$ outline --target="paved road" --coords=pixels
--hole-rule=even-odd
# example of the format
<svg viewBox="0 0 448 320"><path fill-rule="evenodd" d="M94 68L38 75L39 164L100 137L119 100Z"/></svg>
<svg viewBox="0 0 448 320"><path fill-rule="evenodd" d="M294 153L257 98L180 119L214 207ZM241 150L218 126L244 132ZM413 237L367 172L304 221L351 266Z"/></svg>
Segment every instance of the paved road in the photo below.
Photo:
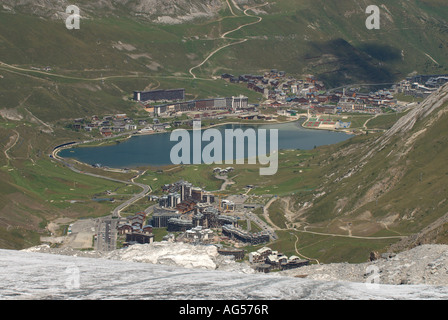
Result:
<svg viewBox="0 0 448 320"><path fill-rule="evenodd" d="M276 197L271 198L268 202L263 208L263 215L266 220L273 228L277 230L281 230L281 228L280 228L274 224L271 220L269 216L269 212L268 210L271 204L275 201L279 199L279 198L275 196Z"/></svg>
<svg viewBox="0 0 448 320"><path fill-rule="evenodd" d="M130 183L133 184L142 188L143 189L141 193L135 195L130 199L126 201L114 209L112 215L113 218L119 218L120 216L120 212L127 207L132 204L144 197L150 192L152 191L150 186L148 185L132 182Z"/></svg>
<svg viewBox="0 0 448 320"><path fill-rule="evenodd" d="M151 186L135 182L134 180L145 173L140 171L139 175L128 181L108 177L97 174L82 171L76 168L71 164L67 162L63 159L57 156L57 149L54 149L50 157L64 165L74 172L94 177L125 184L130 184L138 186L142 188L142 190L139 194L135 195L130 199L121 204L113 210L112 215L98 219L96 227L96 240L94 245L94 249L100 251L110 251L116 249L117 231L118 218L120 218L120 212L127 207L144 197L150 192L152 191Z"/></svg>
<svg viewBox="0 0 448 320"><path fill-rule="evenodd" d="M116 227L117 229L118 220L110 217L105 217L98 219L96 227L97 235L94 247L95 250L100 251L111 251L116 249L117 232Z"/></svg>
<svg viewBox="0 0 448 320"><path fill-rule="evenodd" d="M116 243L118 235L117 232L117 226L119 222L119 219L110 216L106 217L99 218L95 227L97 231L97 237L95 243L94 249L98 251L111 251L116 249ZM153 204L144 210L147 215L153 211L154 207L158 207L158 204ZM120 206L121 208L125 208L121 205ZM117 207L114 211L119 209Z"/></svg>
<svg viewBox="0 0 448 320"><path fill-rule="evenodd" d="M300 230L296 228L291 228L293 229L282 229L285 230L293 230L297 232L313 234L320 235L337 237L352 238L358 239L373 240L394 239L402 239L407 237L409 236L356 236L350 235L336 234L317 232L304 230Z"/></svg>
<svg viewBox="0 0 448 320"><path fill-rule="evenodd" d="M228 178L228 177L226 174L225 176L215 175L216 180L217 179L224 180L224 181L221 186L219 190L220 191L225 191L228 185L231 185L235 183L235 182L231 180L237 176L231 177L233 178Z"/></svg>
<svg viewBox="0 0 448 320"><path fill-rule="evenodd" d="M251 212L247 212L246 215L249 219L259 226L262 230L267 232L269 235L271 241L279 240L278 239L278 237L273 228L261 219L255 214Z"/></svg>
<svg viewBox="0 0 448 320"><path fill-rule="evenodd" d="M142 198L148 193L152 191L150 186L133 181L145 172L140 172L139 175L128 181L116 179L101 175L82 171L76 168L71 164L67 162L58 156L57 155L57 149L55 149L50 156L53 159L60 162L66 166L71 170L77 173L87 175L92 177L104 179L115 182L126 184L130 184L135 185L142 188L142 192L134 196L130 199L121 204L113 210L112 217L116 218L120 217L120 212L125 208Z"/></svg>

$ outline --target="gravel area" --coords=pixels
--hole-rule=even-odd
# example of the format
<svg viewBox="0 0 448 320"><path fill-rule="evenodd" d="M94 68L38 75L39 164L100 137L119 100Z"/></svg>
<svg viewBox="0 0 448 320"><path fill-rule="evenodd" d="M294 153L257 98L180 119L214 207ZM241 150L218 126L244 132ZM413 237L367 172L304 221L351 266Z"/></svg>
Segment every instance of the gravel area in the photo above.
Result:
<svg viewBox="0 0 448 320"><path fill-rule="evenodd" d="M423 284L428 285L439 285L448 286L448 245L421 245L410 250L395 254L384 254L379 259L369 262L357 264L342 263L322 264L315 264L285 271L270 273L270 275L277 275L304 278L312 280L329 281L347 281L351 282L398 285L402 284L415 285ZM104 253L92 251L81 251L69 248L52 249L46 245L39 246L23 250L29 252L50 253L52 254L118 260L136 261L157 264L174 265L192 268L214 269L246 273L255 272L245 263L238 263L217 254L214 247L193 246L186 244L159 243L151 245L136 245L127 249L116 250L109 253Z"/></svg>
<svg viewBox="0 0 448 320"><path fill-rule="evenodd" d="M448 245L421 245L410 250L396 254L384 254L382 258L369 262L357 264L339 263L330 264L312 265L290 270L280 272L278 273L285 276L302 277L317 280L338 281L365 282L384 284L395 284L393 285L405 284L448 285Z"/></svg>

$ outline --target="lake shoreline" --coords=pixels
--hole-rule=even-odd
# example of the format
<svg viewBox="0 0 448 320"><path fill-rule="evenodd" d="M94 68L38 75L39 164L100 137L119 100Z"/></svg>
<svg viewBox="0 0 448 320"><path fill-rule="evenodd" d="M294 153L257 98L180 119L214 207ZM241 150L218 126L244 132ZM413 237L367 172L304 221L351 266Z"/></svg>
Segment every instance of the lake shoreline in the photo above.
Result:
<svg viewBox="0 0 448 320"><path fill-rule="evenodd" d="M143 136L166 133L174 131L174 130L169 131L165 130L166 131L149 131L144 133L137 131L126 133L123 134L123 137L117 136L97 138L92 140L76 143L75 145L71 145L72 148L74 146L82 148L100 147L105 146L114 145L114 143L120 143L129 139L133 137ZM269 122L238 122L232 121L214 124L209 126L201 127L201 130L204 130L221 126L232 125L239 125L237 124L246 125L261 125L284 124L299 121L301 118L292 120ZM98 142L98 144L86 145L94 142ZM185 130L193 130L192 128L184 129ZM304 129L309 129L308 127Z"/></svg>
<svg viewBox="0 0 448 320"><path fill-rule="evenodd" d="M136 132L125 134L121 137L112 137L87 141L79 142L70 145L66 145L54 150L54 154L62 159L73 159L88 166L94 166L98 164L101 167L121 169L149 167L169 167L173 165L170 162L170 145L169 135L171 131L158 131L145 134L136 134ZM351 138L354 133L338 130L327 130L323 129L313 130L309 128L303 127L303 123L299 118L286 121L278 122L262 122L252 123L228 122L210 125L200 129L203 130L216 127L222 127L219 130L223 131L234 125L241 125L241 128L255 126L282 126L277 129L280 133L278 150L299 149L307 150L317 146L323 145L334 144ZM165 133L164 137L155 137L151 138L134 140L129 138L136 137L142 137L155 135ZM94 147L100 148L107 147L112 147L112 149L99 149L92 152L83 149L88 149ZM121 145L122 140L127 142L131 140L130 145ZM93 142L99 142L91 145L85 145ZM312 134L318 131L322 132L319 134ZM183 130L193 131L192 128ZM59 154L64 151L63 156Z"/></svg>
<svg viewBox="0 0 448 320"><path fill-rule="evenodd" d="M174 131L175 130L168 131L149 131L144 133L137 131L126 133L121 137L117 136L100 138L76 144L76 147L84 147L88 148L93 147L99 147L103 146L114 145L114 143L120 143L129 139L133 137L144 136L157 134L161 134ZM201 128L201 130L204 130L221 126L232 125L265 125L284 124L296 122L300 121L302 117L300 118L282 121L275 121L269 122L265 121L261 122L239 122L231 121L209 125ZM310 128L303 126L308 120L307 118L305 121L301 123L301 127L308 130L315 130L337 132L343 132L350 135L357 135L349 130L343 130L328 128ZM98 144L86 145L93 142L98 140ZM192 128L184 129L185 130L193 130Z"/></svg>

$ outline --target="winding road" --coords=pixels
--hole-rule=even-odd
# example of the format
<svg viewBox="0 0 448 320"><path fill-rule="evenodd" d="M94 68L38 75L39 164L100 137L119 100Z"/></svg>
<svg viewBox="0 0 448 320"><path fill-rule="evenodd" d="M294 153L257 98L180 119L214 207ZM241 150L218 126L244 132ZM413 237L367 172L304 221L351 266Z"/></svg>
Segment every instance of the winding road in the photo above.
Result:
<svg viewBox="0 0 448 320"><path fill-rule="evenodd" d="M63 159L57 155L60 148L55 148L50 156L50 157L64 165L74 172L81 174L87 175L92 177L104 179L115 182L126 184L126 185L131 184L142 188L142 192L135 195L130 199L121 204L113 210L112 214L112 218L120 218L120 212L129 206L142 198L152 191L151 186L135 182L134 180L145 173L141 171L137 176L128 181L116 179L101 175L82 171L76 168L71 164L67 162ZM69 146L73 148L73 144Z"/></svg>
<svg viewBox="0 0 448 320"><path fill-rule="evenodd" d="M190 68L189 72L195 80L197 77L193 71L194 70L201 67L203 65L212 57L218 52L230 46L237 45L245 42L249 40L248 38L241 39L229 38L226 36L241 29L248 26L260 23L264 18L248 14L248 11L267 5L269 3L264 3L244 10L244 14L248 17L253 17L258 19L258 21L253 22L242 25L232 30L228 31L224 33L219 37L222 39L233 40L237 40L237 42L230 43L220 47L211 52L203 61L194 67ZM232 14L236 16L232 9L228 0L226 0Z"/></svg>
<svg viewBox="0 0 448 320"><path fill-rule="evenodd" d="M313 260L317 262L317 264L320 264L318 260L316 259L310 258L300 253L297 248L297 244L299 240L298 236L297 235L293 235L296 237L296 240L294 245L296 253L303 258L311 261Z"/></svg>
<svg viewBox="0 0 448 320"><path fill-rule="evenodd" d="M41 75L66 79L82 81L102 81L110 79L131 78L155 78L156 76L143 75L139 73L127 75L116 75L93 78L84 78L65 75L57 74L39 70L31 69L27 69L11 65L0 60L0 69L13 72L11 71L13 70L22 75L29 75L29 73L39 74ZM248 11L270 4L268 2L245 9L243 12L245 16L259 19L256 21L244 24L232 30L226 32L221 35L219 39L236 40L236 42L227 44L216 49L212 52L199 64L189 69L189 73L194 79L205 80L215 80L212 78L198 78L193 71L203 65L218 52L230 46L231 46L243 43L249 40L248 38L240 39L230 38L226 36L248 26L260 23L264 19L262 18L248 13ZM158 77L162 78L185 79L191 79L190 77L174 76L157 76ZM233 17L238 17L238 15L234 12L229 0L225 0ZM241 10L235 3L233 4L240 10Z"/></svg>
<svg viewBox="0 0 448 320"><path fill-rule="evenodd" d="M159 78L170 79L191 80L191 77L185 76L173 76L151 75L147 74L139 73L124 75L119 75L105 76L94 78L88 78L76 77L53 73L38 70L28 69L22 68L8 64L4 62L0 61L0 69L5 71L24 76L33 77L29 73L35 74L39 74L44 76L53 77L72 80L94 82L102 81L110 79L138 78L152 78L150 79ZM199 80L209 81L213 81L215 79L205 78L199 78L195 78Z"/></svg>
<svg viewBox="0 0 448 320"><path fill-rule="evenodd" d="M292 228L281 228L274 224L269 217L269 208L271 204L275 201L279 199L278 197L273 197L264 205L263 210L263 215L266 220L272 229L272 232L279 231L292 231L301 233L305 233L325 236L336 237L350 238L355 239L374 240L395 239L402 239L408 236L383 236L377 237L359 236L355 236L351 234L346 235L340 234L336 234L317 232L304 230L300 230L294 227ZM319 261L316 259L307 257L299 252L297 246L299 239L297 235L290 232L290 234L295 236L296 238L294 245L295 250L298 255L308 260L316 261L319 265ZM270 240L276 240L275 238Z"/></svg>
<svg viewBox="0 0 448 320"><path fill-rule="evenodd" d="M327 236L339 237L350 238L360 239L371 240L375 240L394 239L402 239L407 237L409 236L384 236L378 237L358 236L354 236L350 234L348 235L337 234L325 233L309 231L305 230L300 230L295 228L291 229L297 232L313 234Z"/></svg>
<svg viewBox="0 0 448 320"><path fill-rule="evenodd" d="M61 163L76 173L82 174L97 178L104 179L115 182L122 183L127 185L131 184L142 188L141 192L135 195L130 199L125 201L114 209L111 216L103 217L98 219L95 225L96 234L94 246L94 249L100 251L110 251L116 249L117 235L117 226L121 211L144 197L152 191L151 186L135 182L134 180L143 175L146 171L141 172L133 178L127 181L108 177L97 174L81 171L57 155L58 151L64 147L60 147L54 149L50 157L51 158ZM146 208L145 212L148 213L150 208ZM73 143L70 147L74 145Z"/></svg>
<svg viewBox="0 0 448 320"><path fill-rule="evenodd" d="M378 117L380 114L375 114L375 116L371 118L367 119L363 125L363 129L366 130L368 130L367 124L373 119Z"/></svg>
<svg viewBox="0 0 448 320"><path fill-rule="evenodd" d="M226 2L229 8L231 13L232 13L233 16L237 16L234 12L232 7L231 6L229 2L229 0L226 0Z"/></svg>
<svg viewBox="0 0 448 320"><path fill-rule="evenodd" d="M4 153L8 162L12 159L11 158L8 153L17 143L19 141L20 135L16 130L12 130L15 134L16 137L14 142L11 145L12 138L13 140L13 136L10 137L10 141L7 146L5 150L4 149Z"/></svg>

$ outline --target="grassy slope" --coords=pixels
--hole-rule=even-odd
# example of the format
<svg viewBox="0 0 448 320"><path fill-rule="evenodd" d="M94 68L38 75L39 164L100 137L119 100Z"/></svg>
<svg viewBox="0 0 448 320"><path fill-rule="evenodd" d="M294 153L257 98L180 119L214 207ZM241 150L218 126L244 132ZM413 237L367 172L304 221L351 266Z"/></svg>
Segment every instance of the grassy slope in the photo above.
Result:
<svg viewBox="0 0 448 320"><path fill-rule="evenodd" d="M359 144L355 138L352 142L353 148L349 155L331 158L321 169L320 175L319 190L327 193L314 200L314 206L310 209L298 221L310 223L310 230L341 234L348 234L346 228L349 224L353 235L375 236L408 235L418 232L424 227L436 220L447 212L446 195L446 175L445 160L447 156L447 140L443 123L448 120L445 114L419 138L412 149L403 160L396 157L403 151L403 137L397 137L384 149L376 155L356 174L339 182L334 182L335 178L340 177L358 164L359 157L368 152L367 143ZM296 195L297 204L312 199L311 195ZM417 132L425 127L426 121L422 121L416 125L410 134ZM437 241L444 243L441 235ZM366 138L373 142L374 138ZM322 157L318 157L319 161L323 161ZM331 172L333 176L329 179Z"/></svg>
<svg viewBox="0 0 448 320"><path fill-rule="evenodd" d="M62 201L71 197L73 186L77 198L87 200L93 195L114 187L103 181L84 179L52 164L45 155L51 146L68 138L66 133L45 134L43 127L30 119L27 109L43 121L55 123L65 118L116 112L138 113L135 107L128 99L132 90L153 87L185 87L191 98L244 93L254 100L259 97L240 86L226 85L219 81L189 80L188 69L200 62L214 49L230 40L214 39L222 32L256 19L241 17L174 26L156 25L127 18L96 18L83 24L81 30L72 32L65 29L61 21L50 21L24 15L0 13L0 43L1 61L25 68L51 66L54 73L73 77L67 78L14 70L0 66L0 108L14 109L27 119L21 122L1 120L3 151L15 128L22 136L10 153L14 160L8 162L2 151L0 158L4 166L0 172L1 187L0 198L1 215L0 238L4 247L21 247L36 243L40 224L59 215L91 216L106 213L111 209L107 204L68 204ZM250 41L221 51L200 69L198 74L206 77L226 70L236 74L246 72L256 73L271 68L283 69L291 73L311 72L319 75L330 84L345 82L390 80L416 70L421 73L446 72L447 51L446 24L447 9L442 0L424 0L395 3L391 1L384 2L393 15L394 22L385 19L381 32L368 32L364 26L366 1L346 1L335 3L324 1L301 1L281 0L271 5L262 23L231 33L232 37L252 37ZM310 193L333 171L346 167L344 160L327 155L336 152L340 146L321 148L308 154L287 152L276 179L259 179L258 169L238 167L237 184L230 187L232 191L243 191L240 185L257 184L254 194L274 193L281 195L295 194L302 201L313 197ZM441 214L432 197L432 202L424 198L421 207L416 199L402 201L411 208L417 208L422 216L408 226L394 228L400 232L416 230L425 223L425 213L436 211L431 217ZM316 223L335 217L330 207L346 195L335 191L318 203L309 216L310 222ZM217 189L221 182L213 180L208 172L203 176L195 174L194 169L185 169L155 181L172 181L183 177L196 183L207 180L206 188ZM376 217L387 215L393 203L400 210L393 197L388 203L379 201L377 210L372 203L364 205ZM355 180L343 186L355 194L347 208L353 207L366 189L355 190L355 186L363 180ZM437 195L433 180L436 173L427 171L421 191L431 190ZM416 167L408 175L402 190L405 194L420 168ZM132 50L112 48L119 41L136 47ZM373 165L365 170L366 175L375 175L382 165ZM120 76L103 82L91 79L112 75ZM436 65L423 54L428 53L443 66ZM337 61L329 63L323 54L330 54ZM394 232L372 228L369 233ZM431 145L428 140L421 152L428 152ZM357 140L342 144L357 146ZM147 178L156 179L156 173L150 173ZM296 179L299 169L304 175ZM316 245L304 249L313 251ZM46 184L53 190L45 191ZM337 226L330 225L334 230L339 231Z"/></svg>
<svg viewBox="0 0 448 320"><path fill-rule="evenodd" d="M220 81L191 81L188 70L202 61L212 50L236 40L219 39L219 35L246 23L256 21L256 18L242 16L234 17L224 10L219 19L179 25L160 25L130 19L124 11L121 17L105 16L83 21L80 30L67 30L61 21L54 21L21 14L0 13L0 43L1 61L25 68L51 66L54 73L76 78L72 79L41 75L31 72L15 71L1 67L0 104L7 108L14 108L26 99L26 106L45 121L53 121L62 117L78 117L83 114L133 110L134 106L127 101L132 91L158 87L162 88L185 87L190 98L247 94L254 103L261 96L248 91L242 86L225 85ZM301 1L281 0L262 8L270 15L262 15L263 21L230 34L233 39L251 39L245 43L223 49L196 71L198 76L207 78L225 71L236 73L257 73L274 68L282 69L294 74L314 73L331 85L361 82L392 82L412 72L429 73L447 72L447 38L446 7L442 1L385 1L381 30L368 30L364 27L366 2L353 0L334 3L326 1ZM92 80L103 76L120 76L106 81ZM440 65L435 64L424 53L438 61Z"/></svg>
<svg viewBox="0 0 448 320"><path fill-rule="evenodd" d="M8 183L4 184L1 192L3 207L2 212L3 230L0 234L4 246L17 248L37 243L37 232L42 232L42 228L36 227L58 216L80 217L107 214L115 204L95 203L88 200L93 196L118 187L117 193L124 194L133 191L121 185L115 186L101 180L87 178L60 167L46 159L44 152L37 152L36 149L45 150L51 139L46 133L34 138L32 133L8 152L14 159L2 169L1 175ZM311 200L323 185L328 182L327 176L333 172L339 174L347 169L347 159L338 155L338 151L350 148L357 149L375 140L378 134L370 134L353 138L338 145L324 146L311 151L286 150L279 153L280 165L278 173L274 176L260 176L257 166L243 165L234 165L235 169L231 176L236 183L228 187L227 193L238 193L245 192L244 185L253 184L257 187L248 194L255 196L252 201L259 202L257 196L266 194L292 197L299 203ZM369 251L382 249L396 240L365 240L314 235L297 232L291 229L279 232L280 240L272 244L273 247L290 254L294 254L295 236L291 242L289 231L299 237L298 250L307 256L316 258L323 262L338 261L346 261L355 262L364 261ZM307 215L308 230L341 234L346 234L339 226L338 216L333 209L337 200L351 193L350 189L360 185L364 188L353 193L355 198L347 205L347 211L362 195L362 191L369 186L362 185L366 178L381 169L383 164L375 160L371 166L367 166L362 175L336 188L329 183L325 189L329 194L316 202L315 206ZM211 165L175 167L172 171L157 172L157 168L150 170L137 181L149 184L157 195L163 184L185 179L208 190L218 190L222 181L213 178ZM431 221L422 221L411 230L406 226L390 226L389 231L371 222L358 219L356 212L352 217L345 219L344 223L351 221L358 229L353 234L375 236L406 234L415 231ZM285 220L280 213L282 209L274 204L270 211L270 218L281 227L285 227ZM12 127L25 136L27 128L33 132L39 131L39 126L30 124ZM379 201L378 207L395 203L398 196L394 194L390 200ZM383 209L374 210L370 209L374 220L384 214ZM6 134L11 128L11 122L2 122L0 127ZM26 206L18 205L12 206L11 203L24 197ZM87 202L72 204L65 202L76 198ZM30 152L37 159L34 163L28 160ZM6 230L8 225L19 226L14 230ZM14 211L13 215L5 215L8 210ZM3 148L9 139L3 139ZM140 204L136 204L135 210L140 210ZM403 205L409 206L401 199ZM361 227L368 228L362 232Z"/></svg>
<svg viewBox="0 0 448 320"><path fill-rule="evenodd" d="M269 16L263 16L264 20L259 24L245 28L231 35L235 37L252 36L252 40L223 53L221 58L215 60L217 65L226 66L231 70L252 71L274 67L298 73L308 72L320 75L327 83L335 85L342 82L366 81L375 82L389 82L416 70L420 72L443 72L446 68L447 54L446 47L446 19L439 15L427 15L423 10L446 12L446 6L441 2L433 2L431 6L419 6L413 1L388 1L384 2L346 1L335 2L321 1L302 1L299 7L295 1L283 0L271 5ZM367 5L384 3L387 9L382 9L383 16L381 30L366 30L365 25L366 15L364 11ZM428 53L444 67L434 65L423 53ZM384 16L388 9L392 20Z"/></svg>
<svg viewBox="0 0 448 320"><path fill-rule="evenodd" d="M215 178L213 174L213 166L209 165L189 165L187 166L181 165L179 166L174 166L165 170L159 171L159 169L154 168L150 169L143 175L136 180L138 182L150 185L153 190L154 194L161 194L161 187L165 184L169 184L181 180L189 181L194 185L202 188L208 191L217 190L221 187L222 181Z"/></svg>
<svg viewBox="0 0 448 320"><path fill-rule="evenodd" d="M202 61L206 54L226 40L190 40L189 35L198 32L201 37L205 36L204 29L195 25L187 26L161 26L129 20L125 18L118 19L104 18L83 23L82 29L70 33L59 21L50 21L28 16L0 13L0 49L3 62L17 66L27 71L0 67L1 80L0 95L0 105L7 108L14 108L23 105L44 121L54 122L62 118L73 118L93 114L101 114L117 112L136 112L136 106L129 101L133 90L143 90L147 88L170 88L185 87L189 99L245 94L253 101L257 101L259 95L242 87L218 81L191 80L188 69ZM51 73L66 76L62 77L38 74L29 68L34 67L42 68L46 66L52 67ZM131 47L123 48L117 43L121 42ZM103 82L98 78L112 76ZM10 28L13 23L16 27Z"/></svg>
<svg viewBox="0 0 448 320"><path fill-rule="evenodd" d="M55 134L49 134L42 131L44 127L25 118L19 123L0 119L0 130L1 134L0 145L0 202L0 247L5 248L11 248L18 249L35 245L39 243L39 235L46 234L45 228L48 221L60 217L79 218L94 217L106 215L123 199L128 199L136 190L121 184L77 174L51 160L48 155L53 146L69 139L76 139L75 134L56 129ZM116 192L117 202L113 204L108 202L95 202L90 199L94 197L106 197L107 190ZM11 146L7 153L11 159L7 159L4 151ZM10 143L18 140L14 145Z"/></svg>

